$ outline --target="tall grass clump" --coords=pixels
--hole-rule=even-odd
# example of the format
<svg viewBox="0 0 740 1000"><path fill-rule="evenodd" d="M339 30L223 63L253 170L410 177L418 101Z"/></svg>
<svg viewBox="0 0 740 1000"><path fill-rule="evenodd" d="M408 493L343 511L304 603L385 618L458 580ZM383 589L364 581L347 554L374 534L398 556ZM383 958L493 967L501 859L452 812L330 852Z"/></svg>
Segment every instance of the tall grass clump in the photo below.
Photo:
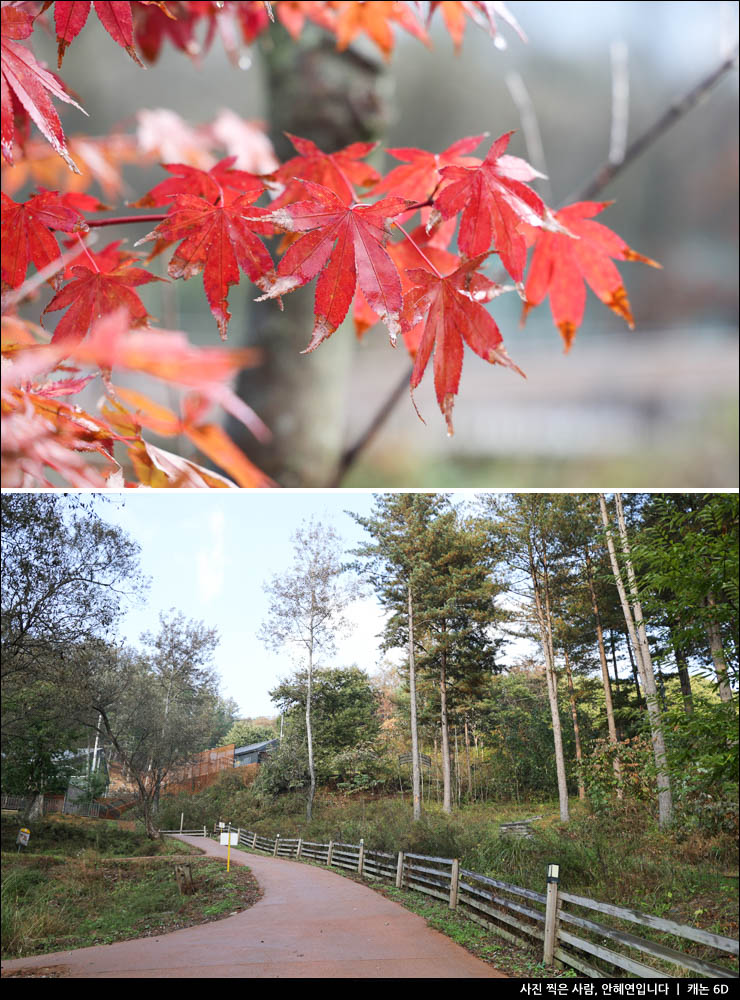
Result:
<svg viewBox="0 0 740 1000"><path fill-rule="evenodd" d="M55 893L47 871L17 869L3 877L1 893L2 901L2 954L19 957L33 952L35 943L39 940L53 937L64 924L64 915L60 906L54 900Z"/></svg>

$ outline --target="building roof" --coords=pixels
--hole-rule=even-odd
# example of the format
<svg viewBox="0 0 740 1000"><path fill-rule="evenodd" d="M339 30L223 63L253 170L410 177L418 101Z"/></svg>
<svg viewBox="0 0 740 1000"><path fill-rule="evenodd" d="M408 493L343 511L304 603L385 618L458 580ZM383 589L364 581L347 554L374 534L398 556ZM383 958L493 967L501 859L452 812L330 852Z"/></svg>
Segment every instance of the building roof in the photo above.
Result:
<svg viewBox="0 0 740 1000"><path fill-rule="evenodd" d="M253 744L235 748L234 753L236 755L257 752L270 748L278 744L279 740L277 738L259 742Z"/></svg>

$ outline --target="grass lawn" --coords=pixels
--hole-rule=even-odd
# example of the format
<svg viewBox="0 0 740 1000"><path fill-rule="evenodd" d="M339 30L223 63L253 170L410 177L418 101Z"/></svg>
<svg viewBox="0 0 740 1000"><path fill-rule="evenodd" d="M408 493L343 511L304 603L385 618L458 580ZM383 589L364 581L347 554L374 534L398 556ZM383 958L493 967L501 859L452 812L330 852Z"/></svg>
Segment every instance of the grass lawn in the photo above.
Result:
<svg viewBox="0 0 740 1000"><path fill-rule="evenodd" d="M31 826L31 844L20 854L14 846L19 823L3 819L2 888L2 958L16 958L160 934L217 919L248 908L260 898L260 889L248 868L234 866L228 874L224 862L206 857L173 840L149 841L144 836L99 825L94 821L47 820ZM173 870L176 861L191 862L195 892L189 896L180 895Z"/></svg>

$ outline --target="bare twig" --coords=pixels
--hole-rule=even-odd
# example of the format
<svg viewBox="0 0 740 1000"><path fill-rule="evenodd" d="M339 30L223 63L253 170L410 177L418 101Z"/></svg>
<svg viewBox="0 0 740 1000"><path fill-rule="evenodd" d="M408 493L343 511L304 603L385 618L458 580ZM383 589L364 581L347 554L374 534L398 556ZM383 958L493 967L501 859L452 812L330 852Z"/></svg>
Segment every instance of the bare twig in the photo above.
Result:
<svg viewBox="0 0 740 1000"><path fill-rule="evenodd" d="M658 120L629 145L621 162L617 163L606 162L596 172L593 177L572 195L568 202L587 199L597 194L669 129L698 104L705 99L720 81L736 64L738 57L738 48L736 44L731 54L726 58L707 76L682 98L670 105Z"/></svg>
<svg viewBox="0 0 740 1000"><path fill-rule="evenodd" d="M519 114L529 162L545 177L540 179L544 198L548 203L552 198L552 193L540 130L536 112L533 102L522 77L518 72L511 72L505 77L505 82Z"/></svg>
<svg viewBox="0 0 740 1000"><path fill-rule="evenodd" d="M565 204L594 197L675 124L706 97L735 65L738 59L738 44L725 59L682 98L672 103L659 118L628 146L620 163L614 163L608 160L597 170L593 177L582 185L570 198L566 199ZM403 394L403 390L410 379L414 367L410 365L397 386L379 408L354 443L344 450L340 457L335 474L328 486L333 487L339 486L344 476L387 420Z"/></svg>
<svg viewBox="0 0 740 1000"><path fill-rule="evenodd" d="M331 481L326 485L330 488L335 488L340 486L345 474L354 463L357 457L372 440L376 433L384 423L407 390L414 366L410 366L393 390L376 413L373 419L353 445L343 452Z"/></svg>
<svg viewBox="0 0 740 1000"><path fill-rule="evenodd" d="M610 143L608 158L610 163L614 164L621 163L624 159L626 152L628 130L629 108L629 84L628 47L624 41L614 41L610 47L612 78L612 105Z"/></svg>

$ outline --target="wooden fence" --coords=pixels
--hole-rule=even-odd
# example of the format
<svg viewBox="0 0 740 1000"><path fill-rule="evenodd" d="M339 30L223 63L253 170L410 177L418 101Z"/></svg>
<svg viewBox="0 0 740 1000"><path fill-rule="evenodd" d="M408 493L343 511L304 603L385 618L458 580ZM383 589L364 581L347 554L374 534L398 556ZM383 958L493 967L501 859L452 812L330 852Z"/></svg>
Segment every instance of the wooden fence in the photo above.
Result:
<svg viewBox="0 0 740 1000"><path fill-rule="evenodd" d="M292 838L269 838L252 831L238 829L238 845L280 858L301 860L339 868L368 879L378 879L434 897L512 943L532 945L540 951L547 967L557 962L592 978L634 977L643 978L674 978L692 975L709 978L737 978L738 941L657 916L561 891L557 866L550 865L544 894L461 868L458 860L400 852L394 854L368 849L362 840L359 845L336 842L323 844ZM718 963L717 952L735 957L734 969ZM631 932L635 924L647 929L642 937Z"/></svg>
<svg viewBox="0 0 740 1000"><path fill-rule="evenodd" d="M187 836L208 838L209 834L205 826L201 828L192 830L183 829L175 830L161 830L160 835L183 835Z"/></svg>
<svg viewBox="0 0 740 1000"><path fill-rule="evenodd" d="M45 795L39 808L43 815L58 813L95 818L99 817L101 813L101 807L97 802L87 803L73 801L62 795ZM1 804L3 810L17 811L22 813L30 808L33 800L29 797L8 795L3 794Z"/></svg>

